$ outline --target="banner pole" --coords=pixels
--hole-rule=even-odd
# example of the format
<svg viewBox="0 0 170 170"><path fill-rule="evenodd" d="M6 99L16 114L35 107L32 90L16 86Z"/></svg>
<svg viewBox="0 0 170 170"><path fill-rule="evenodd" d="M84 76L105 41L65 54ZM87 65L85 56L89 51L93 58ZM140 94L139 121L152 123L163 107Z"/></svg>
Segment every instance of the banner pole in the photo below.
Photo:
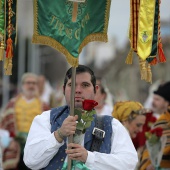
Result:
<svg viewBox="0 0 170 170"><path fill-rule="evenodd" d="M74 111L75 97L75 84L76 80L75 82L76 78L76 67L72 67L72 71L71 84L71 90L70 105L70 116L74 116ZM71 170L72 166L72 162L70 158L68 156L68 168L66 169ZM68 143L73 143L73 135L70 135L68 138Z"/></svg>

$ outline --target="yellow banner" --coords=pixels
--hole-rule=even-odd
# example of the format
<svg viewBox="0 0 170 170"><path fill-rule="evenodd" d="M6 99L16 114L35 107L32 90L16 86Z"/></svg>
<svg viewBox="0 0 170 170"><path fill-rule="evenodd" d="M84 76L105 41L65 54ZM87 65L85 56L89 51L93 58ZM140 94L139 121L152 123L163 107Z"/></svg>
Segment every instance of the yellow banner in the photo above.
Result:
<svg viewBox="0 0 170 170"><path fill-rule="evenodd" d="M148 58L151 53L152 45L153 34L154 28L154 22L155 10L156 0L141 0L140 3L139 13L138 26L138 34L137 49L137 53L142 60L146 60L147 56Z"/></svg>

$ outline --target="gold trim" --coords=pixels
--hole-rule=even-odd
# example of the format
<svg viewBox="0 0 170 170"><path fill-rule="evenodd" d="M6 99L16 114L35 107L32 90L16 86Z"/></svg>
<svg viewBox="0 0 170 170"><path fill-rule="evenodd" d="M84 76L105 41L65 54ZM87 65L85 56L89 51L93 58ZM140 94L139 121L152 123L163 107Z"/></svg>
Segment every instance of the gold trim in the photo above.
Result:
<svg viewBox="0 0 170 170"><path fill-rule="evenodd" d="M38 35L38 27L37 29L38 22L38 18L37 20L38 16L38 4L37 0L34 0L33 4L34 2L34 10L33 8L34 12L33 14L34 20L34 34Z"/></svg>
<svg viewBox="0 0 170 170"><path fill-rule="evenodd" d="M6 30L7 26L6 20L7 22L6 17L6 10L7 12L6 8L7 10L6 4L6 0L5 1L5 2L4 6L5 10L4 14L5 12L5 18L4 16L5 21L4 26L4 30ZM4 31L4 47L6 50L6 31Z"/></svg>
<svg viewBox="0 0 170 170"><path fill-rule="evenodd" d="M106 33L107 33L108 28L108 24L109 20L110 10L111 0L107 0L106 3L105 16L104 27L103 32Z"/></svg>
<svg viewBox="0 0 170 170"><path fill-rule="evenodd" d="M47 36L38 35L34 34L32 40L33 43L46 45L50 46L64 54L69 64L74 67L77 67L79 62L78 63L78 58L76 58L70 54L68 50L62 45L59 42L52 38ZM96 41L102 41L107 42L107 34L101 33L93 33L95 34L91 34L86 37L81 44L79 48L79 53L81 52L83 47L87 45L89 42Z"/></svg>
<svg viewBox="0 0 170 170"><path fill-rule="evenodd" d="M81 52L83 47L87 45L89 42L98 41L107 42L108 41L107 34L105 33L95 33L91 34L85 37L85 38L82 42L79 48L79 54Z"/></svg>
<svg viewBox="0 0 170 170"><path fill-rule="evenodd" d="M76 58L70 54L70 52L62 45L59 42L52 38L47 36L39 35L38 30L38 1L36 0L34 0L34 33L32 39L32 43L41 44L50 46L64 54L69 64L74 67L77 67L79 63L78 58ZM109 9L111 1L109 0L107 0L106 10L105 15L104 33L93 33L85 37L85 38L80 45L79 49L78 50L79 55L85 45L86 46L89 42L95 41L99 41L106 42L108 41L107 33L106 34L105 31L107 32L108 21L109 11Z"/></svg>
<svg viewBox="0 0 170 170"><path fill-rule="evenodd" d="M16 17L15 30L16 31L15 40L15 47L17 45L18 37L18 26L17 28L18 22L18 15L17 17L18 13L18 1L16 1L16 15L15 13Z"/></svg>
<svg viewBox="0 0 170 170"><path fill-rule="evenodd" d="M38 35L34 34L32 40L33 43L46 45L50 46L59 51L63 53L65 56L69 64L73 66L74 67L78 66L78 58L74 58L68 51L67 49L54 39L50 37L46 36Z"/></svg>

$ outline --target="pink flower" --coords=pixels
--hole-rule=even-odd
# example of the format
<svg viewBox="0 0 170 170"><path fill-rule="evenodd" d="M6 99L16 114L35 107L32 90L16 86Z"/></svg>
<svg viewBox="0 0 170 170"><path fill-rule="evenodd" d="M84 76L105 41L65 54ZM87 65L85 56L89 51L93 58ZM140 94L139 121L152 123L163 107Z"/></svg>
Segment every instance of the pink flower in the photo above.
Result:
<svg viewBox="0 0 170 170"><path fill-rule="evenodd" d="M99 104L96 102L97 101L85 99L82 103L83 105L83 109L89 111L93 109L95 109L93 108Z"/></svg>

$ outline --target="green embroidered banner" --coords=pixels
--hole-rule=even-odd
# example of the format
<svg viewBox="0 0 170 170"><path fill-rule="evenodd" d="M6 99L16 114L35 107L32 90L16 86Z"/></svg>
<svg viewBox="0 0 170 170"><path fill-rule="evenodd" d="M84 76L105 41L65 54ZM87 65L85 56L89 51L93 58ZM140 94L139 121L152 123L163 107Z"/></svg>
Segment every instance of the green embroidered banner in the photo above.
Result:
<svg viewBox="0 0 170 170"><path fill-rule="evenodd" d="M34 32L32 42L35 43L47 45L52 47L63 53L66 57L68 62L73 66L78 66L78 58L81 51L84 46L88 43L94 41L100 41L107 42L107 32L111 0L85 0L85 2L73 2L66 0L57 0L53 1L45 0L34 0Z"/></svg>

